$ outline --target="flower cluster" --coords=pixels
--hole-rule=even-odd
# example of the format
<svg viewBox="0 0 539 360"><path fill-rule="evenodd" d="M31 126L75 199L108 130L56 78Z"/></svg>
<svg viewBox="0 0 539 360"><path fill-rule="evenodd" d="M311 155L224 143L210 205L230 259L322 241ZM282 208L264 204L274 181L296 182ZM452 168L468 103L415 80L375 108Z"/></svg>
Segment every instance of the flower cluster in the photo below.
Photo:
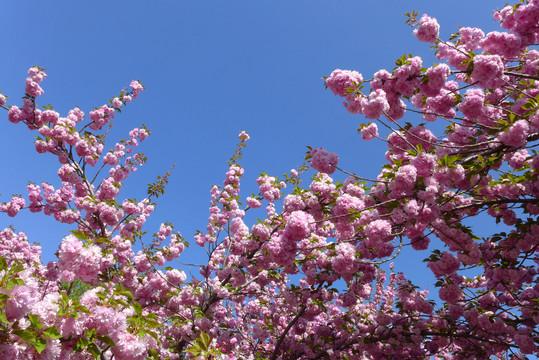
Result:
<svg viewBox="0 0 539 360"><path fill-rule="evenodd" d="M438 39L440 26L439 25L435 18L430 17L425 14L423 14L422 18L419 20L417 29L414 30L413 33L418 39L419 41L433 43L437 41Z"/></svg>
<svg viewBox="0 0 539 360"><path fill-rule="evenodd" d="M320 148L314 149L310 153L311 158L310 164L312 168L322 173L330 174L334 173L339 160L338 156L334 153L328 153L328 151L321 147Z"/></svg>
<svg viewBox="0 0 539 360"><path fill-rule="evenodd" d="M347 96L350 92L354 90L363 80L362 75L355 71L337 69L333 71L329 77L325 81L327 87L336 95L343 97Z"/></svg>

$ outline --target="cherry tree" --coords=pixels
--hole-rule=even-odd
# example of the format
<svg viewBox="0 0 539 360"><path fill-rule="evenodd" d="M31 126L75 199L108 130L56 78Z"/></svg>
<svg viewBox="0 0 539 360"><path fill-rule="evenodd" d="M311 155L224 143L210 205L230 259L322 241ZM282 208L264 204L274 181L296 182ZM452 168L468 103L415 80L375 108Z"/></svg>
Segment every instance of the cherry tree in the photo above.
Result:
<svg viewBox="0 0 539 360"><path fill-rule="evenodd" d="M63 117L49 106L40 109L36 101L43 93L44 68L34 67L29 70L22 106L7 106L7 98L0 94L0 105L8 111L8 120L39 134L34 146L38 153L58 158L60 186L45 183L27 185L28 196L15 196L0 207L10 217L22 211L40 212L72 227L70 233L59 242L58 261L41 264L39 246L30 244L25 234L8 228L0 232L0 351L3 359L313 359L402 359L421 358L454 359L524 358L538 354L539 290L537 275L539 236L539 160L535 149L539 139L539 51L533 49L539 41L539 0L507 6L493 15L503 30L486 33L477 28L461 28L446 41L439 38L439 25L434 18L413 12L406 15L417 39L431 44L440 63L425 67L422 58L406 55L397 60L395 69L377 71L369 80L357 71L335 70L324 80L327 88L344 99L344 108L369 120L358 128L363 140L387 141L386 163L375 180L338 167L339 157L323 148L309 149L305 163L279 179L264 173L257 178L259 194L240 197L240 181L244 173L239 161L250 136L242 131L222 185L212 187L207 228L194 236L196 245L207 250L208 261L199 267L199 276L188 276L176 261L190 245L172 225L164 222L149 240L144 227L167 183L170 171L150 185L143 201L121 198L121 191L131 173L147 161L136 149L151 133L146 127L133 128L128 137L104 152L108 123L145 89L139 81L87 115L77 107ZM383 264L397 261L404 246L416 250L435 279L435 292L419 288L403 273L382 270ZM506 232L479 234L466 223L480 215L505 224ZM246 211L258 214L259 222L246 224ZM401 122L406 112L416 113L414 124ZM434 134L437 123L446 126L443 134ZM309 167L318 172L307 181Z"/></svg>

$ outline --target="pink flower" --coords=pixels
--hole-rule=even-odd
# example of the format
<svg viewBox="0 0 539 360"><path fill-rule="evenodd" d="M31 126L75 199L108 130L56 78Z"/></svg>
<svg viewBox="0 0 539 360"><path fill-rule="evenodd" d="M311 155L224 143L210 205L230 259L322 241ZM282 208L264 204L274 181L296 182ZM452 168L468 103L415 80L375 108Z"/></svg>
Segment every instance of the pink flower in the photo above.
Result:
<svg viewBox="0 0 539 360"><path fill-rule="evenodd" d="M146 270L150 269L152 265L151 264L149 260L147 255L141 251L139 251L136 256L133 257L133 261L136 267L139 272L145 272Z"/></svg>
<svg viewBox="0 0 539 360"><path fill-rule="evenodd" d="M122 102L118 97L114 97L116 98L113 98L112 102L112 106L116 108L121 108L122 106Z"/></svg>
<svg viewBox="0 0 539 360"><path fill-rule="evenodd" d="M39 83L47 77L46 73L43 70L45 69L41 69L35 65L28 70L28 74L34 82Z"/></svg>
<svg viewBox="0 0 539 360"><path fill-rule="evenodd" d="M386 241L390 240L392 236L391 224L389 221L378 219L380 220L375 220L369 223L365 228L365 233L369 240L378 241Z"/></svg>
<svg viewBox="0 0 539 360"><path fill-rule="evenodd" d="M103 222L108 225L113 226L117 225L120 219L122 214L121 211L116 210L116 208L111 206L109 206L104 203L100 203L98 211L100 212L100 217Z"/></svg>
<svg viewBox="0 0 539 360"><path fill-rule="evenodd" d="M465 46L467 50L472 51L478 50L481 46L481 42L484 37L484 34L482 30L478 28L463 27L459 31L460 37L459 39L461 44Z"/></svg>
<svg viewBox="0 0 539 360"><path fill-rule="evenodd" d="M514 153L509 162L509 164L513 169L517 169L517 170L521 168L526 160L527 160L529 155L526 149L523 149L519 151L515 153Z"/></svg>
<svg viewBox="0 0 539 360"><path fill-rule="evenodd" d="M412 238L411 241L412 248L415 250L427 250L430 243L430 239L426 236L420 236L418 237Z"/></svg>
<svg viewBox="0 0 539 360"><path fill-rule="evenodd" d="M311 151L310 155L312 156L310 163L311 167L317 171L323 173L330 174L334 173L339 160L338 156L334 153L328 153L328 151L321 147Z"/></svg>
<svg viewBox="0 0 539 360"><path fill-rule="evenodd" d="M433 262L429 262L428 266L432 271L436 277L441 277L445 275L449 275L453 273L458 270L460 266L460 262L457 257L446 251L443 251L442 255L438 261Z"/></svg>
<svg viewBox="0 0 539 360"><path fill-rule="evenodd" d="M11 122L16 124L17 123L23 120L24 120L24 116L21 110L16 106L13 106L9 109L8 114L8 120Z"/></svg>
<svg viewBox="0 0 539 360"><path fill-rule="evenodd" d="M240 140L246 142L246 141L250 140L250 136L249 135L246 131L242 131L238 136Z"/></svg>
<svg viewBox="0 0 539 360"><path fill-rule="evenodd" d="M517 334L516 336L515 334L515 342L523 354L532 354L537 351L537 347L535 343L534 339L531 334L527 334L525 335L521 334Z"/></svg>
<svg viewBox="0 0 539 360"><path fill-rule="evenodd" d="M253 237L257 237L262 241L264 241L268 239L271 233L270 229L266 226L262 224L258 223L260 224L255 224L252 229L252 235Z"/></svg>
<svg viewBox="0 0 539 360"><path fill-rule="evenodd" d="M332 260L331 263L333 270L339 274L345 277L356 272L357 272L358 266L356 262L356 250L350 243L344 242L336 245L335 249L336 255Z"/></svg>
<svg viewBox="0 0 539 360"><path fill-rule="evenodd" d="M147 350L141 338L138 337L129 333L122 333L115 342L115 346L111 348L115 359L120 360L141 360L145 358L147 354Z"/></svg>
<svg viewBox="0 0 539 360"><path fill-rule="evenodd" d="M450 89L445 88L441 89L438 95L433 97L428 97L426 101L427 106L422 109L425 112L436 113L434 114L425 114L424 117L425 120L430 121L426 116L434 116L442 116L448 118L455 116L455 111L453 108L455 92ZM445 85L451 84L453 82L447 82Z"/></svg>
<svg viewBox="0 0 539 360"><path fill-rule="evenodd" d="M411 159L410 164L414 166L417 170L417 176L424 177L431 175L434 169L438 164L436 156L422 152L415 157Z"/></svg>
<svg viewBox="0 0 539 360"><path fill-rule="evenodd" d="M280 184L275 184L275 177L264 175L259 177L256 181L259 186L260 191L265 200L272 202L280 199Z"/></svg>
<svg viewBox="0 0 539 360"><path fill-rule="evenodd" d="M485 95L482 89L468 89L465 94L463 101L458 105L458 108L467 119L471 120L475 120L483 114L484 108Z"/></svg>
<svg viewBox="0 0 539 360"><path fill-rule="evenodd" d="M473 59L473 63L474 67L472 72L472 76L474 81L478 81L480 86L487 86L489 80L499 78L503 75L504 67L503 61L499 55L476 55Z"/></svg>
<svg viewBox="0 0 539 360"><path fill-rule="evenodd" d="M498 139L504 144L508 146L519 147L525 145L527 140L527 137L529 133L529 123L525 120L518 120L506 131L499 134Z"/></svg>
<svg viewBox="0 0 539 360"><path fill-rule="evenodd" d="M74 184L80 183L82 181L80 177L77 174L76 170L69 164L64 164L58 171L58 175L61 179L62 181L67 182Z"/></svg>
<svg viewBox="0 0 539 360"><path fill-rule="evenodd" d="M437 142L436 136L427 128L423 126L417 126L411 128L407 131L405 136L407 141L414 146L420 144L424 149L429 150L433 150Z"/></svg>
<svg viewBox="0 0 539 360"><path fill-rule="evenodd" d="M20 285L16 285L10 290L8 294L9 298L5 304L4 310L8 321L13 321L21 318L31 311L31 310L34 305L39 299L37 292L37 288L34 286Z"/></svg>
<svg viewBox="0 0 539 360"><path fill-rule="evenodd" d="M16 196L12 198L12 200L8 203L0 204L0 211L5 212L9 215L8 216L12 217L16 216L21 209L25 207L25 202L24 198L23 198Z"/></svg>
<svg viewBox="0 0 539 360"><path fill-rule="evenodd" d="M448 59L448 64L460 70L465 70L467 66L462 64L463 61L468 59L468 55L460 49L461 48L456 46L450 42L444 43L438 43L438 53L437 57L439 60Z"/></svg>
<svg viewBox="0 0 539 360"><path fill-rule="evenodd" d="M133 80L130 84L131 88L133 89L132 94L132 98L135 99L137 98L141 91L142 92L144 90L144 86L138 81ZM124 96L124 101L128 102L127 101Z"/></svg>
<svg viewBox="0 0 539 360"><path fill-rule="evenodd" d="M413 31L413 34L417 37L419 41L433 43L438 39L440 27L435 18L428 17L427 14L423 14L422 18L420 19L418 28Z"/></svg>
<svg viewBox="0 0 539 360"><path fill-rule="evenodd" d="M522 46L522 42L521 37L516 34L509 33L503 32L494 31L487 34L480 44L484 52L499 55L508 58L514 57L518 55Z"/></svg>
<svg viewBox="0 0 539 360"><path fill-rule="evenodd" d="M258 208L262 206L261 202L258 200L254 198L250 197L249 196L246 200L247 205L251 208Z"/></svg>
<svg viewBox="0 0 539 360"><path fill-rule="evenodd" d="M285 226L284 234L291 240L294 241L299 241L310 236L311 233L314 229L314 218L310 214L303 211L293 211L290 215Z"/></svg>
<svg viewBox="0 0 539 360"><path fill-rule="evenodd" d="M302 210L306 207L305 203L300 195L295 195L291 194L285 197L283 206L284 210L288 212L292 212L298 210Z"/></svg>
<svg viewBox="0 0 539 360"><path fill-rule="evenodd" d="M362 114L363 112L361 99L356 96L352 94L350 94L346 96L346 101L343 102L343 104L349 113L354 114Z"/></svg>
<svg viewBox="0 0 539 360"><path fill-rule="evenodd" d="M356 71L336 69L331 74L326 80L326 86L336 95L343 97L347 95L346 89L354 89L357 87L353 84L355 83L357 84L363 81L362 75Z"/></svg>
<svg viewBox="0 0 539 360"><path fill-rule="evenodd" d="M460 287L456 284L446 284L446 285L442 287L439 291L439 295L440 299L449 303L450 304L454 304L461 299L462 293L462 291Z"/></svg>
<svg viewBox="0 0 539 360"><path fill-rule="evenodd" d="M174 269L167 271L166 276L167 280L172 284L176 286L178 286L183 283L186 279L187 278L185 272L180 270Z"/></svg>
<svg viewBox="0 0 539 360"><path fill-rule="evenodd" d="M368 100L364 99L362 104L363 110L364 115L369 119L377 119L381 117L385 112L389 111L390 106L387 100L385 90L378 89L370 93Z"/></svg>
<svg viewBox="0 0 539 360"><path fill-rule="evenodd" d="M109 178L104 179L101 184L100 189L96 194L97 198L100 199L111 200L117 197L118 195L122 184L114 181L116 180L112 177L107 177Z"/></svg>
<svg viewBox="0 0 539 360"><path fill-rule="evenodd" d="M25 93L32 97L38 97L44 93L43 89L39 86L40 85L31 79L33 78L27 78L26 81Z"/></svg>
<svg viewBox="0 0 539 360"><path fill-rule="evenodd" d="M60 117L59 113L55 111L49 110L45 110L41 115L41 120L43 123L47 123L56 124L56 123Z"/></svg>
<svg viewBox="0 0 539 360"><path fill-rule="evenodd" d="M62 280L71 281L78 278L86 282L91 282L96 281L101 268L101 261L102 257L101 250L98 246L94 245L85 246L82 242L73 235L69 235L62 240L58 254L58 267L62 274Z"/></svg>
<svg viewBox="0 0 539 360"><path fill-rule="evenodd" d="M361 131L362 139L368 141L378 137L378 129L376 124L375 123L371 123L366 127L362 128Z"/></svg>
<svg viewBox="0 0 539 360"><path fill-rule="evenodd" d="M414 187L417 177L417 169L412 165L404 165L398 169L398 170L395 174L395 178L390 184L390 189L398 192L410 190Z"/></svg>
<svg viewBox="0 0 539 360"><path fill-rule="evenodd" d="M422 83L420 86L422 93L428 96L436 96L444 86L447 79L450 73L450 69L448 65L444 64L440 64L436 66L429 68L426 73L428 80L426 83Z"/></svg>

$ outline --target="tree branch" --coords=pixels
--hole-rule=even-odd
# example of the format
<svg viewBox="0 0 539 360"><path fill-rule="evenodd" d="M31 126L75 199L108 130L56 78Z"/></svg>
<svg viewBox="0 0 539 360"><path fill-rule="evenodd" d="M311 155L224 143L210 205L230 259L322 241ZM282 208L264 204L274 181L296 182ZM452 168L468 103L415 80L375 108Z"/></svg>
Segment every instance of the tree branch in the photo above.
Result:
<svg viewBox="0 0 539 360"><path fill-rule="evenodd" d="M274 351L270 360L276 360L278 355L279 350L282 343L287 334L292 327L306 311L306 306L302 305L299 312L297 314L294 318L288 325L284 331L279 338L274 350Z"/></svg>

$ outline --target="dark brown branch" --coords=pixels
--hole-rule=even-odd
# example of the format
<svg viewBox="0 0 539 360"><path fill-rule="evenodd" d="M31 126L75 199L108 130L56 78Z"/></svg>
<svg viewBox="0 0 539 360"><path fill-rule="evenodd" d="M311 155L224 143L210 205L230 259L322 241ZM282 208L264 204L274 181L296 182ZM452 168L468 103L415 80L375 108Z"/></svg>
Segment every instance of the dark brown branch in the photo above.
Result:
<svg viewBox="0 0 539 360"><path fill-rule="evenodd" d="M504 198L502 199L479 202L458 206L452 209L452 211L465 209L473 207L479 207L496 205L501 204L528 204L530 203L535 204L539 203L539 199L535 198L519 199L514 199Z"/></svg>
<svg viewBox="0 0 539 360"><path fill-rule="evenodd" d="M306 309L305 305L303 305L298 313L294 318L288 325L284 331L279 338L274 350L274 351L270 360L276 360L278 355L279 350L282 343L287 334L294 324L298 321L301 316L305 313Z"/></svg>
<svg viewBox="0 0 539 360"><path fill-rule="evenodd" d="M490 155L499 151L505 148L510 148L512 147L502 144L500 144L500 145L494 148L489 149L482 152L477 153L466 158L458 162L458 163L463 164L467 162L475 159L479 156L483 156ZM539 140L539 132L529 134L526 140L528 142Z"/></svg>
<svg viewBox="0 0 539 360"><path fill-rule="evenodd" d="M526 74L516 73L508 71L505 71L504 74L507 75L513 76L530 79L539 80L539 77L537 76L530 75Z"/></svg>

